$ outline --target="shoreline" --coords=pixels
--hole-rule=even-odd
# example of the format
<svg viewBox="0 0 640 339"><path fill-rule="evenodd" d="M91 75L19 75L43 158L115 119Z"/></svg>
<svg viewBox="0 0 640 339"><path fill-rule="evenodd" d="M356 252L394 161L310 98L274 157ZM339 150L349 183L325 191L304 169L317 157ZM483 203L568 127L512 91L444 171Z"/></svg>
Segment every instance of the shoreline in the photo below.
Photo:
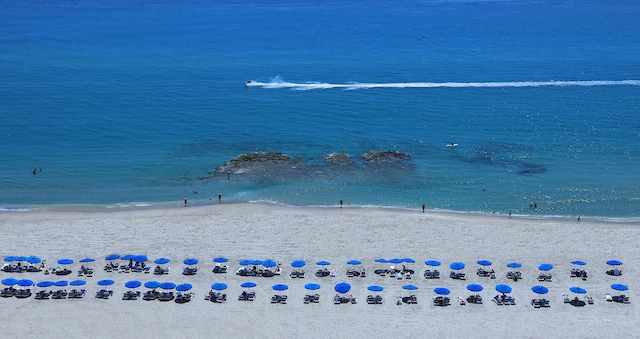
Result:
<svg viewBox="0 0 640 339"><path fill-rule="evenodd" d="M267 200L253 201L221 201L214 200L189 200L187 207L183 202L137 202L99 205L93 204L51 205L31 205L27 207L0 209L0 216L4 214L19 213L61 212L92 213L112 213L150 210L179 209L189 208L196 209L214 206L245 205L261 205L267 207L279 207L296 209L323 210L339 209L340 205L322 205L300 206L284 204ZM577 222L577 216L520 214L509 214L472 211L461 211L441 209L432 209L426 208L424 214L448 216L458 216L518 219L566 222ZM341 209L351 210L389 211L403 213L421 213L419 208L415 208L395 206L345 205ZM598 223L613 223L622 225L626 224L640 226L640 218L621 218L581 215L581 222Z"/></svg>

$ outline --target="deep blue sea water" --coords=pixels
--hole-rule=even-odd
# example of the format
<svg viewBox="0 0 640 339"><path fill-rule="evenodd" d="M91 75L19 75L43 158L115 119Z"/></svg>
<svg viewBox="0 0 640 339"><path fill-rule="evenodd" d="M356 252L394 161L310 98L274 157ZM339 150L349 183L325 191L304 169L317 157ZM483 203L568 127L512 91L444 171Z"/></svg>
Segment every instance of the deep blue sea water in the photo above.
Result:
<svg viewBox="0 0 640 339"><path fill-rule="evenodd" d="M0 210L58 205L104 205L190 201L202 204L222 193L224 201L268 200L291 205L335 205L341 197L350 204L417 208L424 202L428 208L521 214L636 218L640 217L640 5L637 1L336 1L11 1L2 0L0 10ZM215 174L216 167L243 153L265 151L282 152L307 164L304 170L266 175ZM404 167L368 167L357 159L367 150L397 150L411 154L412 160ZM324 165L323 154L343 151L357 161L356 169L338 170ZM254 87L243 84L252 78ZM459 147L445 147L454 141Z"/></svg>

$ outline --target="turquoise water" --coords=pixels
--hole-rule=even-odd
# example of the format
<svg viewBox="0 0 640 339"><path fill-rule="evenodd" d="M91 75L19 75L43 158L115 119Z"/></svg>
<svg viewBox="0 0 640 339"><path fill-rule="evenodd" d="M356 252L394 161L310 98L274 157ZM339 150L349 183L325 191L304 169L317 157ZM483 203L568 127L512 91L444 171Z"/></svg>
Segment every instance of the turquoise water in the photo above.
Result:
<svg viewBox="0 0 640 339"><path fill-rule="evenodd" d="M0 209L61 205L110 205L133 202L208 201L221 193L226 201L268 200L291 205L335 205L341 197L350 204L417 208L424 203L430 208L522 214L637 218L640 214L640 111L640 67L639 4L635 2L575 1L418 1L403 3L354 0L327 4L323 2L263 1L114 2L0 2L0 117ZM216 167L239 155L258 151L283 152L308 164L298 170L257 175L215 174ZM366 166L358 157L366 151L391 149L411 154L412 160L403 167ZM355 159L356 167L342 170L324 165L322 156L343 151ZM454 141L459 147L445 147Z"/></svg>

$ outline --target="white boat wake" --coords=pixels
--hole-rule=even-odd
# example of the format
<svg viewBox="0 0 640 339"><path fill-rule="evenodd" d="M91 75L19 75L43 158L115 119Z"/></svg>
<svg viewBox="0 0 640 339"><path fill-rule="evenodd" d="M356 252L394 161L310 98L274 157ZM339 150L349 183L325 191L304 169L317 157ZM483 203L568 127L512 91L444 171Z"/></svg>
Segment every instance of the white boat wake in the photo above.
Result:
<svg viewBox="0 0 640 339"><path fill-rule="evenodd" d="M640 80L601 80L579 81L527 81L505 82L418 82L396 83L346 83L342 84L313 82L302 83L287 82L277 78L270 82L262 82L250 80L244 83L248 87L257 87L269 89L317 90L320 89L339 89L350 90L365 89L388 88L495 88L518 87L548 87L553 86L558 87L581 86L585 87L604 86L640 86Z"/></svg>

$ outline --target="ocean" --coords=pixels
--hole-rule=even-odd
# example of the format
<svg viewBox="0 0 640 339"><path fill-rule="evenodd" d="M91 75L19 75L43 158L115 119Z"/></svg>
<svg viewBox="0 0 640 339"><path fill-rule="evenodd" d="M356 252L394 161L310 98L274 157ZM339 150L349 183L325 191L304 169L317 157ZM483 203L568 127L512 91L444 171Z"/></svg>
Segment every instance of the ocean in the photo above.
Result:
<svg viewBox="0 0 640 339"><path fill-rule="evenodd" d="M192 204L217 203L218 193L224 202L267 201L296 206L336 206L341 198L350 205L437 209L468 212L555 216L637 219L640 215L640 90L640 3L636 1L334 1L54 1L1 1L0 9L0 210L59 209L80 207L111 208L181 203L186 197ZM231 159L252 152L281 152L293 159L290 168L228 174L215 170ZM365 151L402 151L412 158L395 163L369 164L360 158ZM324 155L343 152L351 159L348 167L326 164Z"/></svg>

